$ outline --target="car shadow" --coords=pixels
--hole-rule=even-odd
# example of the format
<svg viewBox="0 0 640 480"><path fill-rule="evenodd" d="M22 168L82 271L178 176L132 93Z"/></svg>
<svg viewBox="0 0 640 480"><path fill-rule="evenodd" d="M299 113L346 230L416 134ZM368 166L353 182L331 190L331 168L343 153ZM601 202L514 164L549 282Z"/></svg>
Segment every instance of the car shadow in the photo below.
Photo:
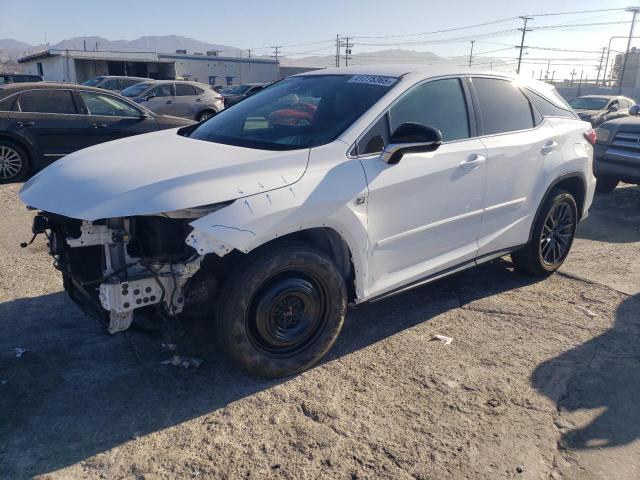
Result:
<svg viewBox="0 0 640 480"><path fill-rule="evenodd" d="M288 380L269 380L248 376L230 363L217 346L212 327L201 322L186 322L191 337L198 340L183 346L183 353L201 356L206 360L198 370L184 370L160 364L168 355L160 351L161 340L157 334L130 332L108 337L95 320L85 317L63 292L32 298L24 298L0 304L0 325L4 332L0 339L0 478L26 478L58 470L137 438L222 409L231 402L270 388ZM499 260L379 302L350 309L343 331L323 365L431 319L439 314L479 298L489 296L530 284L536 280L516 273L507 261ZM16 348L27 349L19 357Z"/></svg>
<svg viewBox="0 0 640 480"><path fill-rule="evenodd" d="M556 402L560 414L565 411L572 412L590 409L603 409L586 426L565 429L560 443L564 448L575 449L606 448L629 444L640 437L640 410L637 405L640 394L640 294L628 298L620 304L616 312L614 327L602 334L539 365L531 375L531 383L535 389Z"/></svg>
<svg viewBox="0 0 640 480"><path fill-rule="evenodd" d="M615 243L630 243L640 241L640 187L631 187L619 188L608 194L596 194L588 218L580 224L576 232L576 238Z"/></svg>

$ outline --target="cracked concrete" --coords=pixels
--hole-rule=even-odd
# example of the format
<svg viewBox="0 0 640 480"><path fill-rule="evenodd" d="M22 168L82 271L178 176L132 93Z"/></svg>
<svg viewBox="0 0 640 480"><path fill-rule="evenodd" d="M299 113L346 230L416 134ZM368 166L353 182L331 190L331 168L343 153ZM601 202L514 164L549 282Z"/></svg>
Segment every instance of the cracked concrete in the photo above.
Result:
<svg viewBox="0 0 640 480"><path fill-rule="evenodd" d="M193 339L186 348L207 360L197 371L182 371L161 365L160 338L148 333L135 332L109 337L66 298L40 238L30 249L21 250L17 244L29 236L30 214L16 200L17 185L1 186L0 252L4 262L0 280L0 478L90 479L95 478L280 478L627 479L640 479L640 341L640 233L640 188L620 188L608 197L597 197L591 218L581 227L574 248L560 274L541 281L520 275L503 259L380 302L350 309L343 333L325 362L302 375L278 381L251 378L234 368L220 352L209 324L187 324ZM455 338L451 345L430 341L435 333ZM28 350L18 359L13 351L16 346ZM590 318L583 309L598 315Z"/></svg>

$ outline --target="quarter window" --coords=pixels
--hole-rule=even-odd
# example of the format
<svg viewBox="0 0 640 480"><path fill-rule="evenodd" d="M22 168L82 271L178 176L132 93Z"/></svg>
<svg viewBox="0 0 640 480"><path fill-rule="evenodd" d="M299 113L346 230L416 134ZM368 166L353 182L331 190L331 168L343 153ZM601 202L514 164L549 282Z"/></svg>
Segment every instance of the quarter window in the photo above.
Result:
<svg viewBox="0 0 640 480"><path fill-rule="evenodd" d="M534 124L530 102L516 85L508 80L485 78L474 78L473 83L477 96L485 135L497 134L534 128Z"/></svg>
<svg viewBox="0 0 640 480"><path fill-rule="evenodd" d="M90 115L103 116L128 117L140 117L140 112L136 109L125 102L110 95L105 95L92 92L80 92L82 97Z"/></svg>
<svg viewBox="0 0 640 480"><path fill-rule="evenodd" d="M545 116L559 117L570 118L576 118L573 112L567 110L556 105L542 96L536 93L531 90L527 89L528 96L531 101L540 113Z"/></svg>
<svg viewBox="0 0 640 480"><path fill-rule="evenodd" d="M357 143L357 155L366 155L380 153L387 144L389 139L387 114L385 114L367 131Z"/></svg>
<svg viewBox="0 0 640 480"><path fill-rule="evenodd" d="M12 95L8 97L1 100L0 101L0 111L9 111L13 110L14 104L16 100L16 95Z"/></svg>
<svg viewBox="0 0 640 480"><path fill-rule="evenodd" d="M444 141L452 141L470 137L470 131L466 103L463 90L459 79L444 79L424 83L409 90L390 110L390 126L392 132L403 123L410 122L417 123L435 128L440 130Z"/></svg>
<svg viewBox="0 0 640 480"><path fill-rule="evenodd" d="M22 112L48 113L57 114L77 114L70 90L48 90L40 89L21 93L19 99L19 105Z"/></svg>

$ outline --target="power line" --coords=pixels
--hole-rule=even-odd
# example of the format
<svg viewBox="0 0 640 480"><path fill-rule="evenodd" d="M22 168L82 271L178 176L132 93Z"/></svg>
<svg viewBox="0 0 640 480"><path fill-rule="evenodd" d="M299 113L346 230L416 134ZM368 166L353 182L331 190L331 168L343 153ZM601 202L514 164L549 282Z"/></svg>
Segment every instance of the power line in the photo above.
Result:
<svg viewBox="0 0 640 480"><path fill-rule="evenodd" d="M587 13L592 13L610 11L621 11L625 10L624 6L623 8L612 8L606 9L586 10L579 11L561 12L549 13L535 14L531 14L528 16L537 17L553 16L564 15L578 14Z"/></svg>

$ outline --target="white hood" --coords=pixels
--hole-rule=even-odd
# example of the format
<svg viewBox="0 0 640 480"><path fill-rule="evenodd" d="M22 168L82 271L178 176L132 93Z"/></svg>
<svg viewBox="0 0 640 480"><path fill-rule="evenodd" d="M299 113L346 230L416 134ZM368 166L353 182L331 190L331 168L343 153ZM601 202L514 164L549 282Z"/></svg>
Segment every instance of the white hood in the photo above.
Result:
<svg viewBox="0 0 640 480"><path fill-rule="evenodd" d="M231 146L182 137L173 129L128 138L91 147L71 154L57 161L28 181L20 191L20 199L29 206L70 217L85 220L160 213L222 202L289 185L299 180L306 170L309 154L309 149L290 151L268 151Z"/></svg>

